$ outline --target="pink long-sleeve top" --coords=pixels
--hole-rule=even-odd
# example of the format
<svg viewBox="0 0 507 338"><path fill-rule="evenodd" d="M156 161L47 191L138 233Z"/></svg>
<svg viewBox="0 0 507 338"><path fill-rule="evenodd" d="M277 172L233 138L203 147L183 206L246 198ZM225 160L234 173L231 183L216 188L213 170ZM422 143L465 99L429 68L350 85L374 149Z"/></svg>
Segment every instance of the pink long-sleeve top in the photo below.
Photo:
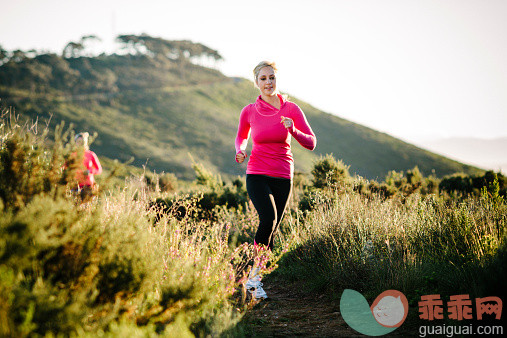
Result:
<svg viewBox="0 0 507 338"><path fill-rule="evenodd" d="M97 156L94 152L90 150L85 150L83 157L83 165L88 171L88 175L84 175L82 171L77 172L77 177L79 184L80 189L84 186L92 186L95 184L94 175L102 173L102 168Z"/></svg>
<svg viewBox="0 0 507 338"><path fill-rule="evenodd" d="M288 101L282 96L278 94L281 105L280 110L258 97L255 103L250 104L244 107L240 115L238 130L235 142L236 153L246 150L249 137L252 137L253 145L246 172L248 174L257 174L289 179L293 178L294 166L293 156L291 150L291 137L293 137L305 148L312 150L316 147L316 138L302 110L295 103ZM293 119L293 128L285 128L282 122L281 116Z"/></svg>

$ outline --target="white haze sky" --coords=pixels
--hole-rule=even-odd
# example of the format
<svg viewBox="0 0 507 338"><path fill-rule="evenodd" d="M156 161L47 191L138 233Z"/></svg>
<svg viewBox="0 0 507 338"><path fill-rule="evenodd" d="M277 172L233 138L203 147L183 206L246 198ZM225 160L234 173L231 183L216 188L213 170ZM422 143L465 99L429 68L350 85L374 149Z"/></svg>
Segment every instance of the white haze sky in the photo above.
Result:
<svg viewBox="0 0 507 338"><path fill-rule="evenodd" d="M114 36L121 34L146 34L171 40L186 39L202 43L219 51L226 60L218 66L226 75L251 78L251 70L261 59L275 60L279 66L278 85L280 90L305 101L325 111L412 142L419 142L430 138L462 136L484 138L507 136L507 0L309 0L278 0L264 1L216 0L141 1L119 0L0 0L0 45L6 50L47 50L60 53L68 41L77 41L84 35L97 35L110 45Z"/></svg>

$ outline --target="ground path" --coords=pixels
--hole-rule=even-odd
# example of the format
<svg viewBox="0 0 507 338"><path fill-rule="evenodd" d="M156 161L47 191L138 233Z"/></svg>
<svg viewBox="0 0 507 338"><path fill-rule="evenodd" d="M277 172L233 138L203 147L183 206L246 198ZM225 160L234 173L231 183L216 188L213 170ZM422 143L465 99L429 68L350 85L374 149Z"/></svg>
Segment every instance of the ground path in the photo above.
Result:
<svg viewBox="0 0 507 338"><path fill-rule="evenodd" d="M269 298L265 300L250 303L250 307L240 323L244 330L243 334L249 337L369 337L355 331L347 325L340 314L339 297L332 297L314 292L308 292L303 286L304 282L290 283L279 276L270 275L263 281L265 290ZM399 329L381 337L385 338L394 337L418 337L417 328L412 325L406 325Z"/></svg>
<svg viewBox="0 0 507 338"><path fill-rule="evenodd" d="M246 331L247 336L258 337L366 337L348 327L341 316L339 310L339 299L332 299L328 296L309 293L296 284L289 284L285 281L272 278L267 278L264 282L264 289L270 298L256 303L246 314L242 321Z"/></svg>

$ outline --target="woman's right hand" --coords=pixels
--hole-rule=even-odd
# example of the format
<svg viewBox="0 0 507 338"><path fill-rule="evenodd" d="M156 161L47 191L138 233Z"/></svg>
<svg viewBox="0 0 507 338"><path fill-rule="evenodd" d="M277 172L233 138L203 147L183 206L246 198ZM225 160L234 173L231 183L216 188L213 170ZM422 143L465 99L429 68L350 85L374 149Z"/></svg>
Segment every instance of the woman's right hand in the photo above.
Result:
<svg viewBox="0 0 507 338"><path fill-rule="evenodd" d="M245 160L246 156L246 153L243 151L241 151L236 154L236 162L241 163Z"/></svg>

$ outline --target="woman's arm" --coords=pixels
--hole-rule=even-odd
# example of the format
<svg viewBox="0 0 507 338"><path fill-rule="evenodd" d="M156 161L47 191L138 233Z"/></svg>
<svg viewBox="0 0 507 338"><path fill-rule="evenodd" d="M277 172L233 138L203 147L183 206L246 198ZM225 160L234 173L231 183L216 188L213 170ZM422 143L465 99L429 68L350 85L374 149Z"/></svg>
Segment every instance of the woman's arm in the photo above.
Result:
<svg viewBox="0 0 507 338"><path fill-rule="evenodd" d="M250 124L248 120L248 112L246 107L241 111L239 122L237 134L235 142L236 154L242 153L246 158L246 149L248 141L250 134ZM238 161L238 157L236 157L236 161L240 163L243 161Z"/></svg>
<svg viewBox="0 0 507 338"><path fill-rule="evenodd" d="M90 151L91 156L92 166L93 167L89 168L89 173L94 175L103 173L102 172L102 168L99 160L95 153L92 151Z"/></svg>
<svg viewBox="0 0 507 338"><path fill-rule="evenodd" d="M316 137L311 128L302 110L298 106L294 104L294 108L292 111L291 117L293 121L292 125L288 129L289 133L305 148L310 150L314 150L316 146L317 142Z"/></svg>

